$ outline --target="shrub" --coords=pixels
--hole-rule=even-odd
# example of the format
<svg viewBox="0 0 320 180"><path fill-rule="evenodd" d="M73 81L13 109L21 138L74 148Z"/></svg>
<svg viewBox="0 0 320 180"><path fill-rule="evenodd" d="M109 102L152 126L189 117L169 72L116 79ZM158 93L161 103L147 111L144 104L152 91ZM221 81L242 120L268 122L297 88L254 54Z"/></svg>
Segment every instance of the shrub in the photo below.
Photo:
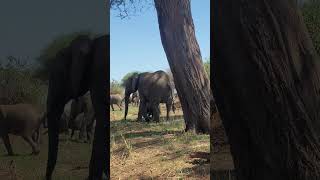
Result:
<svg viewBox="0 0 320 180"><path fill-rule="evenodd" d="M0 104L9 104L26 103L30 103L45 107L46 98L47 90L47 85L40 80L32 77L32 72L29 70L17 65L10 61L7 65L0 67Z"/></svg>
<svg viewBox="0 0 320 180"><path fill-rule="evenodd" d="M110 86L110 94L123 94L124 89L120 84L120 83L114 80L113 81Z"/></svg>

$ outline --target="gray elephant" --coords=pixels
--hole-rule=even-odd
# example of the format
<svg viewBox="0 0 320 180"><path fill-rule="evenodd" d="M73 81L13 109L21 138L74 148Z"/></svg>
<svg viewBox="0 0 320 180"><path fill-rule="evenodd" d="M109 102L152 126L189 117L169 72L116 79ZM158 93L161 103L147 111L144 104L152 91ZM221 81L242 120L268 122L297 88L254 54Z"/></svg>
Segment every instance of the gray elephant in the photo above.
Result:
<svg viewBox="0 0 320 180"><path fill-rule="evenodd" d="M132 76L127 79L125 86L125 113L124 118L125 120L128 112L128 106L130 94L139 91L140 102L138 116L138 121L141 121L143 116L146 117L147 115L147 103L149 103L153 118L156 122L160 121L160 114L159 103L166 103L167 113L167 121L169 118L169 113L172 106L173 98L173 94L172 96L173 90L172 84L170 81L169 75L163 71L160 70L153 73L149 73L149 72L137 74Z"/></svg>
<svg viewBox="0 0 320 180"><path fill-rule="evenodd" d="M113 112L114 110L113 104L114 106L114 104L118 106L121 112L122 108L121 107L122 101L122 97L118 94L110 94L110 105L112 109Z"/></svg>
<svg viewBox="0 0 320 180"><path fill-rule="evenodd" d="M138 106L140 101L138 92L134 92L133 94L132 92L131 101L134 106Z"/></svg>
<svg viewBox="0 0 320 180"><path fill-rule="evenodd" d="M86 133L87 135L87 139L90 143L91 142L91 138L93 130L94 123L95 119L91 120L93 121L88 121L84 112L78 114L76 118L69 124L69 127L72 131L70 137L72 140L75 131L77 130L81 131L79 133L79 139L83 139L83 133ZM82 129L85 128L87 129Z"/></svg>
<svg viewBox="0 0 320 180"><path fill-rule="evenodd" d="M84 137L84 133L87 133L87 141L91 143L91 139L93 131L93 126L95 118L94 111L92 105L90 94L90 92L87 92L84 96L71 100L65 105L64 111L61 116L59 126L59 133L63 133L64 132L68 134L70 129L72 130L72 134L70 135L71 139L73 135L75 130L79 130L79 140L82 140ZM77 119L78 115L80 114L83 113L84 115L84 119L80 121L79 122L79 118Z"/></svg>
<svg viewBox="0 0 320 180"><path fill-rule="evenodd" d="M69 124L68 124L70 119L71 105L73 101L74 100L71 100L65 105L64 110L59 121L59 133L64 133L68 134L69 128ZM46 128L48 128L47 122L47 118L46 118L43 123L43 127ZM46 131L42 134L46 134L49 132L47 131Z"/></svg>
<svg viewBox="0 0 320 180"><path fill-rule="evenodd" d="M146 103L146 114L142 116L143 120L144 118L146 122L148 122L152 121L154 117L152 107L150 103ZM160 109L159 108L161 107L157 106L159 107L155 107L159 109L160 112Z"/></svg>
<svg viewBox="0 0 320 180"><path fill-rule="evenodd" d="M35 155L39 154L40 150L38 146L39 146L40 134L40 127L42 123L45 118L44 114L37 111L33 105L29 104L16 104L14 105L0 105L0 135L2 138L5 146L9 155L13 155L13 151L10 143L9 134L12 134L20 136L32 147L32 154Z"/></svg>
<svg viewBox="0 0 320 180"><path fill-rule="evenodd" d="M80 113L74 118L72 119L70 119L69 128L72 130L71 139L73 134L75 130L80 130L79 137L79 139L83 139L84 137L84 133L86 133L88 142L91 142L91 138L93 131L93 127L95 119L95 114L92 103L91 98L90 92L87 92L84 96L80 97L77 101L74 102L78 102L79 105L80 103L80 107L76 107L83 112L83 119L80 115L80 117L78 117Z"/></svg>
<svg viewBox="0 0 320 180"><path fill-rule="evenodd" d="M109 170L108 166L109 162L109 127L110 123L108 119L107 104L108 100L104 92L108 92L109 70L108 59L110 55L109 46L110 36L108 35L103 36L92 39L85 35L79 35L66 47L57 53L50 66L47 102L48 133L49 137L48 152L48 157L46 173L46 179L50 180L55 167L58 153L59 137L59 120L63 112L65 104L72 99L76 99L82 96L88 91L90 91L93 108L96 119L95 134L94 133L93 145L89 169L89 175L88 180L102 179L103 172L109 177Z"/></svg>

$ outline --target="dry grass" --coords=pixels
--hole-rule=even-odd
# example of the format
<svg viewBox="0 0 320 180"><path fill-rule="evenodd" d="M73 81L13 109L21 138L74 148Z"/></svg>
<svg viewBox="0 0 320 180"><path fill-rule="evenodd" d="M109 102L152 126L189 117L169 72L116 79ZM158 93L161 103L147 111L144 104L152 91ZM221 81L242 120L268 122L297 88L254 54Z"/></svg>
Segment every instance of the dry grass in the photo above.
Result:
<svg viewBox="0 0 320 180"><path fill-rule="evenodd" d="M44 179L44 177L47 159L47 136L42 135L41 153L37 156L31 156L31 147L20 137L15 136L11 136L10 138L14 153L18 155L12 156L7 156L7 152L1 140L0 142L0 179L3 180L9 179L12 180L20 179L27 180L37 180ZM74 180L85 179L88 174L88 166L91 154L91 145L89 144L76 142L67 140L67 136L61 135L60 140L57 166L54 172L54 179L61 180Z"/></svg>
<svg viewBox="0 0 320 180"><path fill-rule="evenodd" d="M210 170L207 158L209 151L209 135L198 135L191 133L183 133L184 123L181 118L182 112L176 112L176 119L168 122L162 121L159 123L142 123L135 120L137 116L137 107L130 107L127 121L122 120L123 115L123 111L118 110L110 112L111 122L111 179L209 179ZM162 108L162 115L165 115L165 109Z"/></svg>

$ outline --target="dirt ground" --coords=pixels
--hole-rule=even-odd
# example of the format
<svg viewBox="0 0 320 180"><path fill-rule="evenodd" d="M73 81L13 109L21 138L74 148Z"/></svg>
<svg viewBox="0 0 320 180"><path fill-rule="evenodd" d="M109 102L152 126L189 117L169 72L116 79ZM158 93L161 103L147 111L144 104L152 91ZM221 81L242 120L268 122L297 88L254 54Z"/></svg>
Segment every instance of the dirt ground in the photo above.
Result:
<svg viewBox="0 0 320 180"><path fill-rule="evenodd" d="M163 120L159 123L144 123L136 121L137 115L137 107L130 107L127 121L122 120L123 116L123 111L117 110L110 112L111 122L111 179L210 179L210 175L209 148L209 135L197 135L193 133L183 133L184 123L181 110L170 116L175 115L174 120L166 121ZM161 107L162 116L165 116L165 108Z"/></svg>
<svg viewBox="0 0 320 180"><path fill-rule="evenodd" d="M223 127L219 124L220 116L217 114L215 114L214 117L219 119L213 122L215 122L211 127L213 130L211 134L211 141L213 145L211 152L212 156L211 157L211 179L224 180L235 180L235 177L233 159L230 150L230 146L227 141L228 141Z"/></svg>
<svg viewBox="0 0 320 180"><path fill-rule="evenodd" d="M47 141L48 137L43 135L42 136L42 142L40 148L40 153L38 156L34 156L30 155L31 151L31 147L20 137L16 136L10 136L13 149L15 156L8 156L5 147L0 139L0 180L43 180L44 178L47 159L47 148L48 144ZM88 165L90 160L91 152L91 144L77 142L76 140L72 140L68 139L68 136L60 135L60 139L58 157L57 164L53 175L54 179L61 180L78 180L85 179L88 174Z"/></svg>

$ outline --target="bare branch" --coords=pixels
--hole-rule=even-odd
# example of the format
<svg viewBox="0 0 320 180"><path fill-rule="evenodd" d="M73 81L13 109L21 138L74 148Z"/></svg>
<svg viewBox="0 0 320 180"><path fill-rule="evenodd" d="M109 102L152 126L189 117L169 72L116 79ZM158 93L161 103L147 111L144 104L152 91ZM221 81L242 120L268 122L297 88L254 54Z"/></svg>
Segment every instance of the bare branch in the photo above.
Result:
<svg viewBox="0 0 320 180"><path fill-rule="evenodd" d="M110 0L110 6L111 10L117 11L118 13L117 17L120 17L121 19L128 18L144 12L144 11L149 9L150 7L154 7L154 1L150 0Z"/></svg>

